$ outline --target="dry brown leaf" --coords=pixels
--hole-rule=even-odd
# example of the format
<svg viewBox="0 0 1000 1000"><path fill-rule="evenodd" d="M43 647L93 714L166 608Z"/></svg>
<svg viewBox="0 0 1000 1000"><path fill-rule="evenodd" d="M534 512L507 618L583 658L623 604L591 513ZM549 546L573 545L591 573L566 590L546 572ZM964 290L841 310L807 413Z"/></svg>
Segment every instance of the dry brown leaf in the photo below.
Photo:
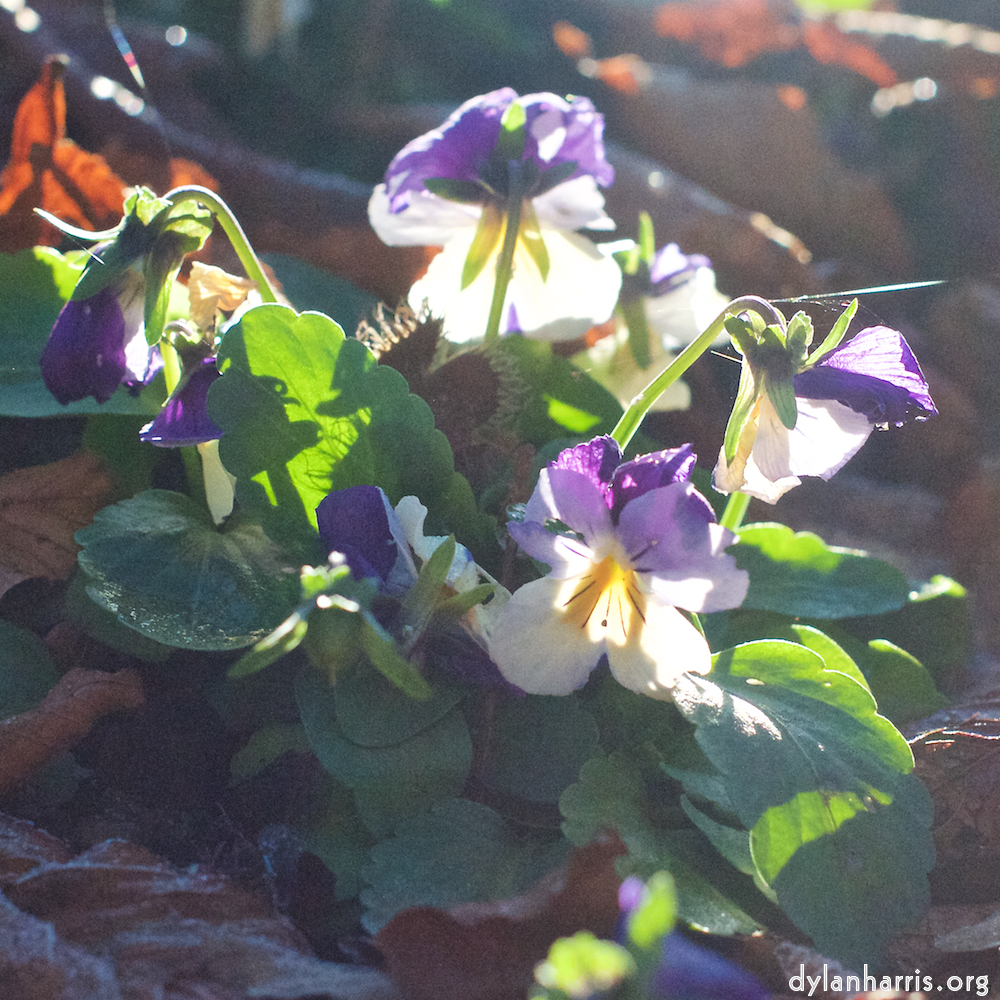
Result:
<svg viewBox="0 0 1000 1000"><path fill-rule="evenodd" d="M38 706L0 723L0 795L4 794L61 753L71 748L88 733L96 720L112 711L135 708L143 703L142 683L137 672L127 669L112 673L75 668L64 675Z"/></svg>
<svg viewBox="0 0 1000 1000"><path fill-rule="evenodd" d="M66 105L63 81L65 61L52 57L45 65L38 81L23 98L15 116L10 159L0 178L0 251L12 252L38 244L58 245L63 238L61 233L33 212L38 206L74 226L91 230L101 230L114 225L121 216L124 184L111 170L103 158L82 149L66 137Z"/></svg>
<svg viewBox="0 0 1000 1000"><path fill-rule="evenodd" d="M74 540L75 532L90 523L95 515L111 498L112 483L100 460L92 454L81 452L51 464L15 470L0 477L0 595L13 584L29 578L65 579L74 568L79 547Z"/></svg>

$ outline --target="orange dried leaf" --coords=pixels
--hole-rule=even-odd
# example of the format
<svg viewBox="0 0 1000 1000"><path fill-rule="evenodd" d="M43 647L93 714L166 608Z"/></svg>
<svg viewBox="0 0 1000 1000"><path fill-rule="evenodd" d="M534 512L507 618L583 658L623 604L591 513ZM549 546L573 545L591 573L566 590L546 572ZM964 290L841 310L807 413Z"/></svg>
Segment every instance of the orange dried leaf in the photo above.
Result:
<svg viewBox="0 0 1000 1000"><path fill-rule="evenodd" d="M54 58L47 62L38 81L23 98L15 115L10 158L0 177L0 251L10 253L36 245L59 245L63 235L35 214L34 208L42 208L70 224L84 229L97 230L112 227L121 216L124 184L110 169L102 157L83 150L65 136L66 104L62 77L65 67L61 60Z"/></svg>
<svg viewBox="0 0 1000 1000"><path fill-rule="evenodd" d="M68 577L74 566L79 548L74 539L75 532L90 523L95 515L111 498L112 483L100 460L94 455L81 452L51 464L15 470L0 477L0 593L21 580L36 577L55 580Z"/></svg>

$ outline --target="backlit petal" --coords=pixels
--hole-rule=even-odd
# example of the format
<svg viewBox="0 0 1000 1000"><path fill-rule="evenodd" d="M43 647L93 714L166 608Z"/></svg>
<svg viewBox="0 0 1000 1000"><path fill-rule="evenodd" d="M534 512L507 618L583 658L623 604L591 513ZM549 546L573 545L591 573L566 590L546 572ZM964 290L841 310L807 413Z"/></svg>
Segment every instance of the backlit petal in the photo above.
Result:
<svg viewBox="0 0 1000 1000"><path fill-rule="evenodd" d="M630 633L628 642L622 645L609 643L607 652L610 669L617 680L624 686L638 693L665 700L671 698L671 690L680 675L687 672L702 674L708 673L711 667L711 654L706 640L682 614L668 604L651 599L647 602L645 626Z"/></svg>
<svg viewBox="0 0 1000 1000"><path fill-rule="evenodd" d="M582 686L598 662L603 650L595 646L588 632L560 614L567 582L548 577L523 585L512 595L490 640L490 654L504 678L530 694L566 695Z"/></svg>

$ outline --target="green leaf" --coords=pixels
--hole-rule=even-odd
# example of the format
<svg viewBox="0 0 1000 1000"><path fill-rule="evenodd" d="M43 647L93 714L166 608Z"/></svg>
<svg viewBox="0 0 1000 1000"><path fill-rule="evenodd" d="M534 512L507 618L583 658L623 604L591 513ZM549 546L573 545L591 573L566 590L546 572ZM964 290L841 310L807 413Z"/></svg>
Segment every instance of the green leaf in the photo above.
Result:
<svg viewBox="0 0 1000 1000"><path fill-rule="evenodd" d="M904 606L909 593L909 585L901 573L892 566L854 550L829 546L814 534L807 532L795 533L783 524L760 523L741 527L739 543L731 549L739 567L750 572L750 584L743 608L778 612L794 617L832 619L886 612Z"/></svg>
<svg viewBox="0 0 1000 1000"><path fill-rule="evenodd" d="M374 296L362 291L350 282L289 255L273 253L260 255L262 261L270 266L281 283L284 294L298 312L312 311L321 312L336 319L345 331L354 330L362 319L371 316L378 302Z"/></svg>
<svg viewBox="0 0 1000 1000"><path fill-rule="evenodd" d="M456 471L447 438L434 428L433 416L425 401L409 393L404 377L389 367L379 365L362 342L344 338L341 328L324 314L297 314L283 306L266 305L247 311L241 322L227 332L219 349L223 373L209 393L209 412L224 432L219 453L226 468L238 478L236 490L240 504L260 519L266 531L293 549L302 562L317 563L318 542L315 532L315 508L330 491L360 484L380 485L394 505L405 495L415 495L430 509L429 523L442 522L474 551L492 553L496 545L491 524L478 512L468 484Z"/></svg>
<svg viewBox="0 0 1000 1000"><path fill-rule="evenodd" d="M405 595L402 602L401 615L404 626L412 635L414 643L427 626L433 615L455 555L455 536L448 536L433 552L420 569L417 581Z"/></svg>
<svg viewBox="0 0 1000 1000"><path fill-rule="evenodd" d="M579 931L571 937L558 939L552 943L546 959L535 968L535 978L539 988L532 988L529 1000L562 1000L566 998L588 998L606 995L637 972L635 960L628 950L615 942L599 939L590 931Z"/></svg>
<svg viewBox="0 0 1000 1000"><path fill-rule="evenodd" d="M15 626L4 620L0 620L0 719L16 715L36 706L59 680L60 676L44 643L33 633Z"/></svg>
<svg viewBox="0 0 1000 1000"><path fill-rule="evenodd" d="M387 747L402 743L438 722L462 701L463 693L457 688L435 687L427 699L418 701L401 695L399 689L377 671L362 665L338 679L333 689L337 722L346 738L360 746L373 747Z"/></svg>
<svg viewBox="0 0 1000 1000"><path fill-rule="evenodd" d="M751 833L751 849L757 869L775 892L779 904L815 942L821 952L849 963L875 962L882 944L892 933L916 919L928 898L927 872L933 860L930 801L924 788L911 773L912 756L904 738L881 716L855 668L843 671L844 652L815 630L804 630L803 637L826 651L830 661L802 645L775 640L748 643L717 655L707 678L684 674L675 688L675 704L697 726L697 741L725 781L726 803ZM810 880L848 885L837 908L809 887ZM860 863L868 873L883 870L881 896L875 896L853 873ZM856 837L879 844L859 862L852 846ZM809 850L813 868L797 862L801 853ZM850 923L849 935L840 929Z"/></svg>
<svg viewBox="0 0 1000 1000"><path fill-rule="evenodd" d="M463 716L457 708L450 709L435 722L421 728L411 736L389 746L363 746L347 739L338 721L335 688L318 671L310 670L301 674L296 683L296 694L301 716L311 747L324 768L340 782L353 790L360 817L372 833L384 837L407 817L426 811L432 805L460 793L466 781L472 756L471 739Z"/></svg>
<svg viewBox="0 0 1000 1000"><path fill-rule="evenodd" d="M554 439L585 434L593 436L610 433L622 415L622 409L614 396L567 360L553 353L551 344L518 336L501 338L493 349L498 354L498 363L508 367L515 373L523 388L523 398L517 407L515 431L523 439L539 448Z"/></svg>
<svg viewBox="0 0 1000 1000"><path fill-rule="evenodd" d="M644 897L631 913L627 930L629 941L640 949L647 950L659 945L662 940L673 928L676 916L676 894L672 879L668 872L658 872L647 882Z"/></svg>
<svg viewBox="0 0 1000 1000"><path fill-rule="evenodd" d="M154 489L100 511L92 524L77 533L77 540L83 547L78 563L87 577L88 593L99 605L115 613L119 621L144 635L166 645L205 650L228 650L250 645L268 633L291 611L296 601L298 585L295 571L285 564L285 557L255 524L231 518L224 531L217 530L206 508L183 495Z"/></svg>
<svg viewBox="0 0 1000 1000"><path fill-rule="evenodd" d="M234 783L254 776L289 751L297 751L308 752L310 748L303 728L300 724L286 723L271 723L254 732L246 744L232 756L230 767L232 779Z"/></svg>
<svg viewBox="0 0 1000 1000"><path fill-rule="evenodd" d="M880 711L900 726L927 717L947 705L949 701L938 691L926 668L907 651L886 640L878 639L869 642L861 664L873 692L880 706Z"/></svg>
<svg viewBox="0 0 1000 1000"><path fill-rule="evenodd" d="M925 874L935 861L934 844L929 832L933 806L926 788L912 775L895 790L891 805L869 804L869 808L842 824L835 835L821 837L800 847L772 882L780 905L792 920L812 937L819 951L855 969L878 962L883 944L898 931L915 923L926 911L931 899Z"/></svg>
<svg viewBox="0 0 1000 1000"><path fill-rule="evenodd" d="M530 695L521 699L507 699L499 704L493 721L492 750L485 776L486 783L500 794L539 803L556 802L563 791L577 779L582 765L598 752L599 733L594 718L574 699Z"/></svg>
<svg viewBox="0 0 1000 1000"><path fill-rule="evenodd" d="M359 636L361 647L374 667L408 697L420 700L430 698L431 689L428 683L419 672L416 666L401 655L393 639L382 627L370 612L362 612L362 626Z"/></svg>
<svg viewBox="0 0 1000 1000"><path fill-rule="evenodd" d="M399 825L393 838L377 843L371 852L371 863L365 873L371 886L360 894L366 910L361 923L373 934L401 910L414 906L447 907L456 903L510 899L526 891L544 875L565 861L569 848L564 839L551 833L518 831L487 806L464 799L451 798L438 804L425 814L413 816Z"/></svg>
<svg viewBox="0 0 1000 1000"><path fill-rule="evenodd" d="M676 884L678 918L707 931L725 935L758 931L763 926L715 884L723 876L717 855L708 847L711 857L700 855L698 846L676 828L676 820L664 813L661 794L649 793L636 754L617 753L593 757L580 771L579 780L562 794L559 803L564 817L563 830L572 844L583 845L612 830L616 831L628 849L628 857L618 859L616 865L619 875L638 874L645 879L661 869L669 870Z"/></svg>
<svg viewBox="0 0 1000 1000"><path fill-rule="evenodd" d="M855 298L841 314L835 322L830 332L821 344L813 351L807 361L810 366L815 364L840 345L858 308L859 301Z"/></svg>
<svg viewBox="0 0 1000 1000"><path fill-rule="evenodd" d="M61 308L71 294L79 278L86 255L81 253L64 255L47 248L35 248L10 255L0 254L0 341L3 345L3 363L0 367L0 416L43 417L74 414L137 414L149 418L158 412L166 394L161 376L138 397L130 396L123 387L106 403L100 405L90 398L63 406L51 395L42 378L39 361Z"/></svg>

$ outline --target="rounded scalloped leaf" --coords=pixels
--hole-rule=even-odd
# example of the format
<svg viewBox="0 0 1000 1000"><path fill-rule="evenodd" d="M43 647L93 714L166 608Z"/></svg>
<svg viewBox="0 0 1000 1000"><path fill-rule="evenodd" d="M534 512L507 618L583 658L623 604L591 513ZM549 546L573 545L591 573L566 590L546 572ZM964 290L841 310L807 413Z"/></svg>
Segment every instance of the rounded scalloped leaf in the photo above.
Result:
<svg viewBox="0 0 1000 1000"><path fill-rule="evenodd" d="M365 483L381 487L394 504L404 495L416 495L430 510L431 518L446 518L460 539L471 545L483 542L490 535L476 509L468 486L455 471L448 439L434 427L433 414L424 400L410 393L405 379L391 367L379 365L362 342L344 336L342 328L323 313L296 313L288 307L270 304L251 309L225 334L219 349L219 366L223 374L209 392L209 412L224 432L219 451L224 465L237 479L237 498L263 520L266 529L285 538L308 539L316 526L315 508L330 491Z"/></svg>
<svg viewBox="0 0 1000 1000"><path fill-rule="evenodd" d="M273 630L294 608L298 594L297 572L285 565L283 555L256 524L231 522L220 532L207 509L185 495L154 489L102 510L89 526L77 532L76 539L83 547L78 562L87 579L87 593L95 602L114 613L121 622L144 635L166 645L203 650L229 650L251 645Z"/></svg>
<svg viewBox="0 0 1000 1000"><path fill-rule="evenodd" d="M795 533L782 524L763 523L744 526L739 533L739 543L730 549L739 567L749 572L750 584L742 608L776 612L795 617L830 619L879 614L901 608L907 601L910 589L907 579L893 566L854 550L829 546L815 534L808 532Z"/></svg>

